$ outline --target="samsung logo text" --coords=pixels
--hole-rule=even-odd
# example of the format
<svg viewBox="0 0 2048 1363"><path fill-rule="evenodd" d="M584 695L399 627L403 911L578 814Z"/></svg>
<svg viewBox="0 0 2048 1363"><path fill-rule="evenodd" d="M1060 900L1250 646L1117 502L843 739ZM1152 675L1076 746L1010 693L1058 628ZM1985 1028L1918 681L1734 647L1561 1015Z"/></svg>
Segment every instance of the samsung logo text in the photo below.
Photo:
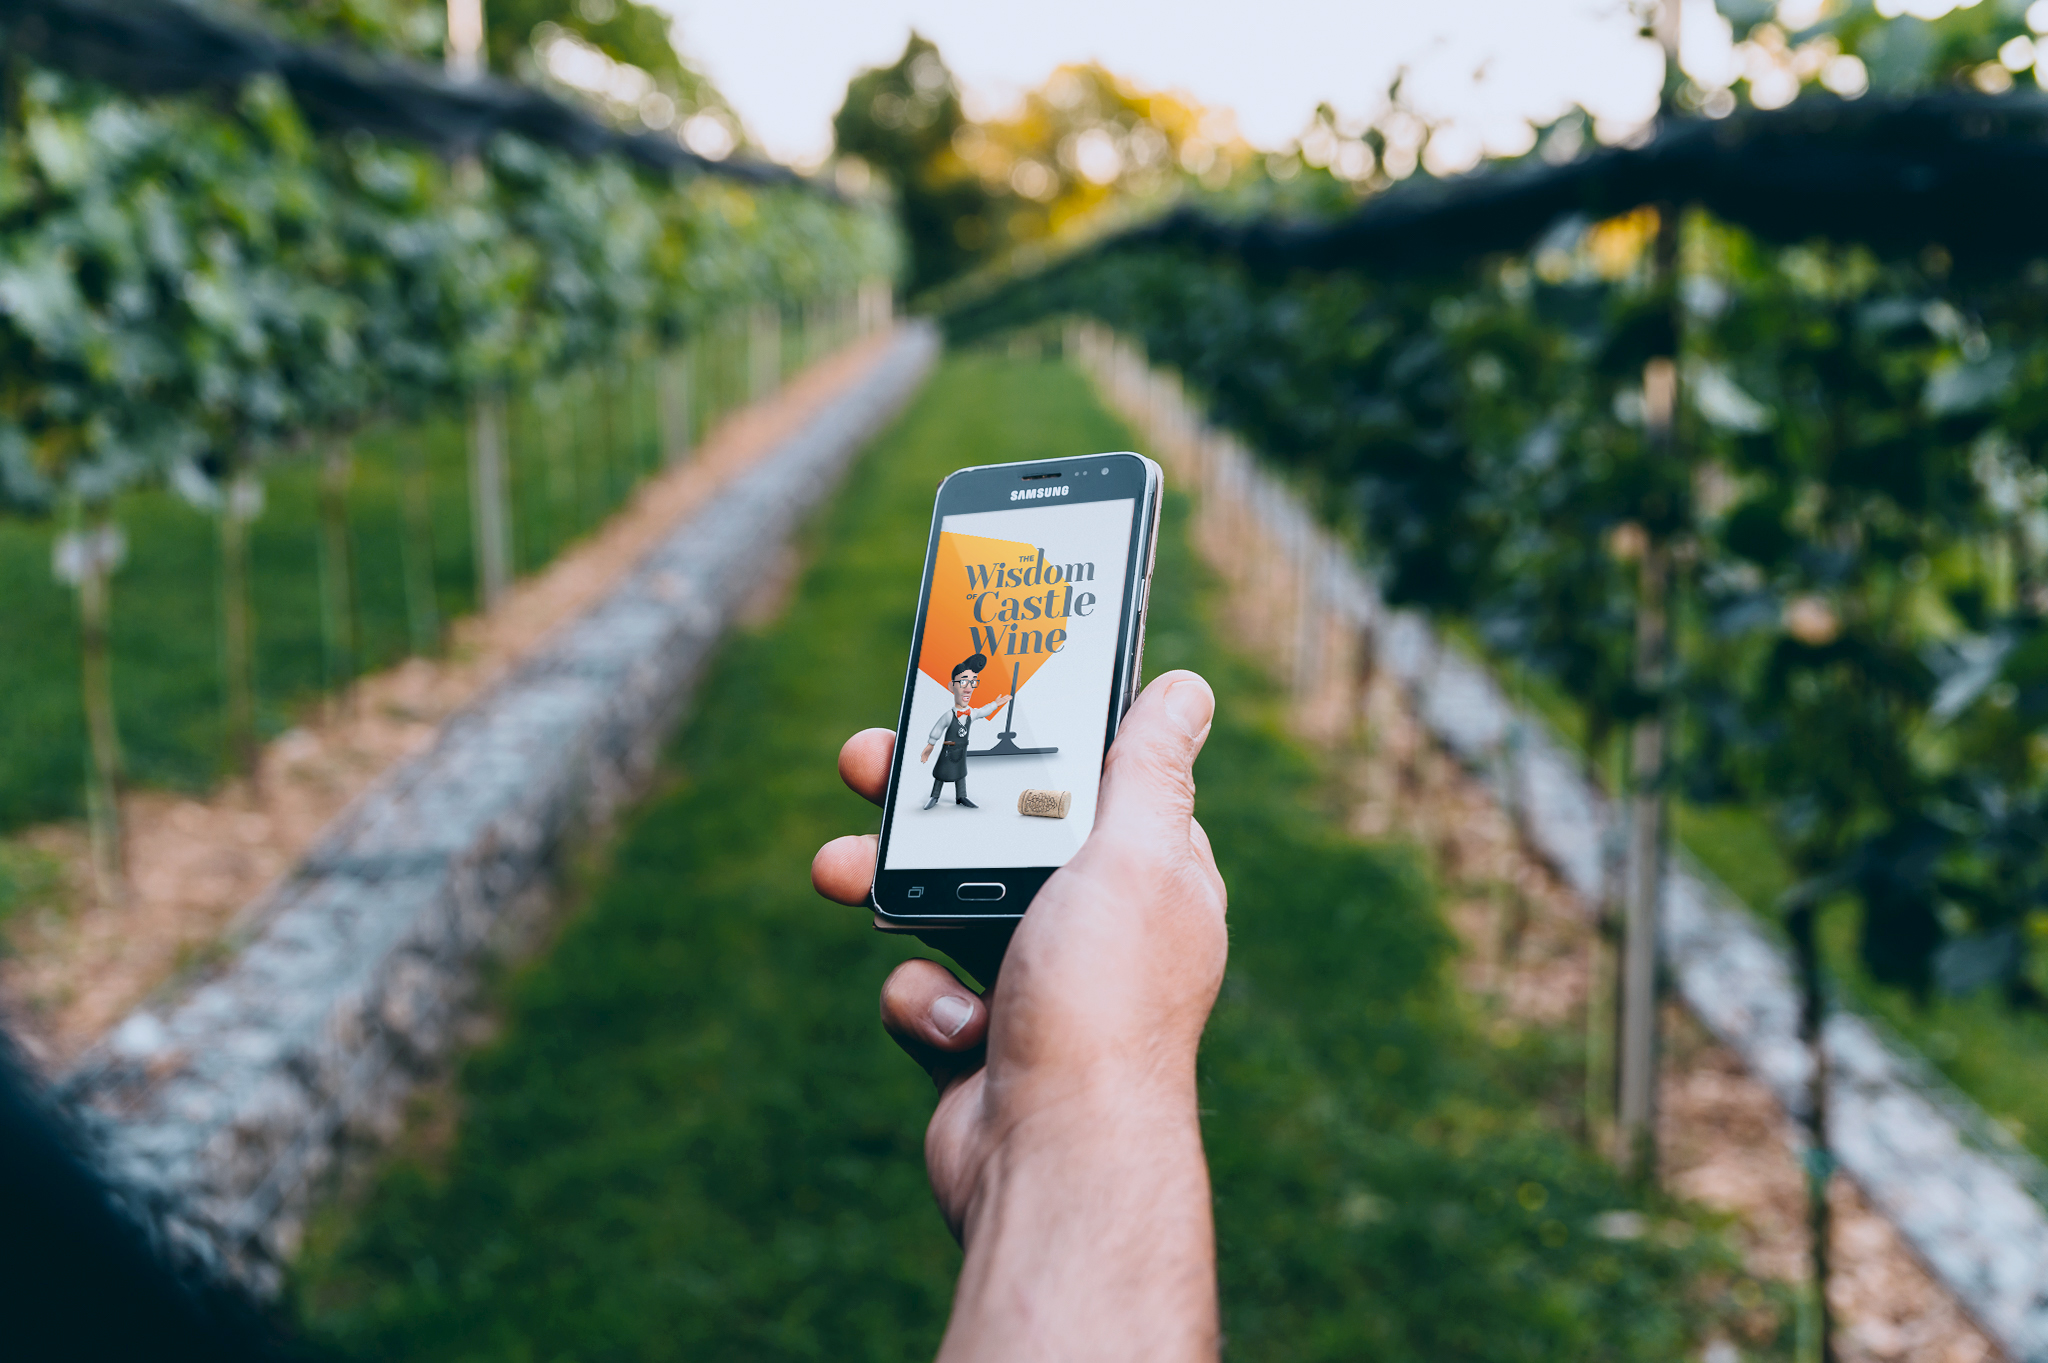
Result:
<svg viewBox="0 0 2048 1363"><path fill-rule="evenodd" d="M1032 488L1013 490L1008 496L1012 502L1045 498L1063 497L1069 495L1070 487L1066 485Z"/></svg>

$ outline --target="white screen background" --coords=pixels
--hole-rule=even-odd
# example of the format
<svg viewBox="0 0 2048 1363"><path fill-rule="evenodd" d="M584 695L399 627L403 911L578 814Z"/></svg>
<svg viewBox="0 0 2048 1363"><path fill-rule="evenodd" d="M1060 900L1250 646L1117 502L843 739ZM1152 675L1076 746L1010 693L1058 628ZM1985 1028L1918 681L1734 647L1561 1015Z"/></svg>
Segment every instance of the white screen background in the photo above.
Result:
<svg viewBox="0 0 2048 1363"><path fill-rule="evenodd" d="M944 516L943 531L1026 542L1044 549L1048 562L1094 562L1095 578L1085 586L1098 598L1091 617L1069 621L1069 641L1023 685L1013 724L1003 711L971 723L969 745L975 752L991 747L1004 727L1014 727L1017 747L1057 746L1054 755L969 758L967 787L976 809L957 807L951 783L943 787L938 806L926 811L937 754L924 764L917 761L934 721L953 707L948 690L917 672L899 772L886 866L888 870L1036 867L1063 866L1093 829L1135 504L1131 499ZM1026 788L1072 792L1071 808L1064 820L1019 815L1018 796ZM978 707L1010 688L1010 662L993 654L973 702Z"/></svg>

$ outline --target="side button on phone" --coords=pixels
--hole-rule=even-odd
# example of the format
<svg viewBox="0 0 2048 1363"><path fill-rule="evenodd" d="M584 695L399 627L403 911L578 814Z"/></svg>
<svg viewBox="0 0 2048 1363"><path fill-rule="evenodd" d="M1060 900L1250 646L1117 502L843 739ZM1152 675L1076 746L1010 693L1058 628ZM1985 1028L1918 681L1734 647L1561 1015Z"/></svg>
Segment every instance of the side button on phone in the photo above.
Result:
<svg viewBox="0 0 2048 1363"><path fill-rule="evenodd" d="M965 901L999 901L1005 896L1007 887L1002 883L987 882L961 884L956 891L958 899Z"/></svg>

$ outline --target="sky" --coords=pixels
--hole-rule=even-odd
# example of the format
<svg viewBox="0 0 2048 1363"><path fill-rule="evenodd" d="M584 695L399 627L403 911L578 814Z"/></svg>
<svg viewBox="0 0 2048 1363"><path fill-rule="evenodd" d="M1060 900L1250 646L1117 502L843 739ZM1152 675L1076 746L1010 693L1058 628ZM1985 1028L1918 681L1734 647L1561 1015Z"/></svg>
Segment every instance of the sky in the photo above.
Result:
<svg viewBox="0 0 2048 1363"><path fill-rule="evenodd" d="M1149 89L1175 90L1235 112L1243 136L1262 149L1286 145L1304 129L1319 101L1350 117L1370 116L1397 70L1409 69L1408 97L1428 116L1491 151L1516 152L1525 129L1581 103L1615 130L1637 125L1653 112L1661 64L1625 0L1258 0L1258 4L1187 0L1171 5L1139 0L1036 0L1028 5L959 0L652 0L677 15L684 53L724 91L757 141L775 158L809 165L822 158L831 146L830 120L852 75L866 67L893 63L913 27L934 42L961 81L973 117L997 114L1064 63L1093 60Z"/></svg>

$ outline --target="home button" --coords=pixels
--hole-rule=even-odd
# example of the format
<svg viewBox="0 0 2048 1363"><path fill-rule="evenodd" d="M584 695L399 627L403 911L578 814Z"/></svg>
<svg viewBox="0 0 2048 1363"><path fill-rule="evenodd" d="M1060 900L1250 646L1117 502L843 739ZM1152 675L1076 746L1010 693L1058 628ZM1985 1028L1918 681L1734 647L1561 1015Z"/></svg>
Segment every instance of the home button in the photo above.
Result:
<svg viewBox="0 0 2048 1363"><path fill-rule="evenodd" d="M1005 884L997 882L979 882L960 884L956 892L959 899L965 901L996 901L1003 899L1007 888Z"/></svg>

